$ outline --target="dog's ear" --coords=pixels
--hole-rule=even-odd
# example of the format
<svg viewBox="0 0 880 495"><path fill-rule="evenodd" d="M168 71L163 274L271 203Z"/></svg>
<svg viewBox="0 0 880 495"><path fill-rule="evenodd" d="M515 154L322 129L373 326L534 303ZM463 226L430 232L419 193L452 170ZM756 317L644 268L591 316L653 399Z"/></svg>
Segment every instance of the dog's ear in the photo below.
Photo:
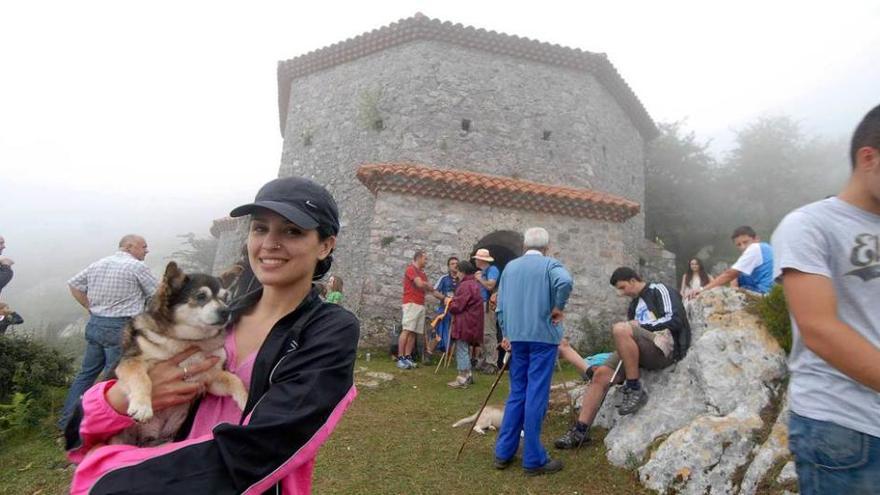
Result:
<svg viewBox="0 0 880 495"><path fill-rule="evenodd" d="M173 290L180 290L184 285L186 281L186 275L178 266L174 261L170 261L166 267L163 278L163 282L167 283Z"/></svg>
<svg viewBox="0 0 880 495"><path fill-rule="evenodd" d="M244 268L237 264L231 267L224 272L218 277L221 285L224 289L228 289L236 283L243 272Z"/></svg>
<svg viewBox="0 0 880 495"><path fill-rule="evenodd" d="M186 281L186 276L178 267L174 261L168 263L163 278L150 302L149 309L155 318L167 321L171 321L172 316L170 307L173 295L183 287Z"/></svg>

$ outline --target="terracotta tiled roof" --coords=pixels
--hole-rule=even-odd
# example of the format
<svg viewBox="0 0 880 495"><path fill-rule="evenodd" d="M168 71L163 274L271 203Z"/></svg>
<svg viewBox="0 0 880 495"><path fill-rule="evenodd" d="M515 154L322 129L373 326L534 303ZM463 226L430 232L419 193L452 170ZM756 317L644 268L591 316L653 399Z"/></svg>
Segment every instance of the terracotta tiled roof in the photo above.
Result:
<svg viewBox="0 0 880 495"><path fill-rule="evenodd" d="M389 25L279 63L278 70L280 124L282 136L286 126L291 80L378 52L394 46L417 40L433 40L456 44L465 47L588 72L595 76L614 97L628 115L645 139L653 139L658 133L656 126L636 95L604 54L588 52L530 39L433 19L418 13L412 17L406 18Z"/></svg>
<svg viewBox="0 0 880 495"><path fill-rule="evenodd" d="M499 176L453 169L441 169L409 164L364 164L357 169L357 177L371 192L386 191L462 201L502 207L619 222L623 222L640 212L639 203L611 194L586 189L551 185Z"/></svg>

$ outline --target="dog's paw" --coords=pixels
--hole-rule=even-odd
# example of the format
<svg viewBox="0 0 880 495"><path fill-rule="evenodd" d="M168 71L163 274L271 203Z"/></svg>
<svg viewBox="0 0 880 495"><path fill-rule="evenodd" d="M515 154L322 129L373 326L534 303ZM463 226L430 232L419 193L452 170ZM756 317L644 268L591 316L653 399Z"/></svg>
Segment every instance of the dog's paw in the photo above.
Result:
<svg viewBox="0 0 880 495"><path fill-rule="evenodd" d="M153 417L153 411L150 401L145 401L131 400L127 410L127 414L136 421L141 422L147 421Z"/></svg>
<svg viewBox="0 0 880 495"><path fill-rule="evenodd" d="M242 390L233 392L233 398L236 403L241 410L244 410L247 403L248 397L248 393Z"/></svg>

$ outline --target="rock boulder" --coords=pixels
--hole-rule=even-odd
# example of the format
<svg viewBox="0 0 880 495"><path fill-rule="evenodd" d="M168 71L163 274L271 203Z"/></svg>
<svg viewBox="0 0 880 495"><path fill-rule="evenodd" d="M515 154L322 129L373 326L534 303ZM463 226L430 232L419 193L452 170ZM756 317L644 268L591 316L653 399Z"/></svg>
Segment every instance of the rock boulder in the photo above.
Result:
<svg viewBox="0 0 880 495"><path fill-rule="evenodd" d="M685 358L671 367L657 372L643 372L642 381L649 395L648 403L637 413L627 416L617 415L616 408L622 396L616 387L610 391L594 423L609 430L605 440L608 459L615 465L638 469L640 479L645 486L661 492L728 494L751 493L773 465L788 453L783 420L777 421L778 412L783 409L784 383L787 372L784 352L763 326L758 317L747 311L747 295L733 289L723 288L704 293L699 300L689 303L688 310L693 333L691 348ZM571 391L579 404L583 386Z"/></svg>

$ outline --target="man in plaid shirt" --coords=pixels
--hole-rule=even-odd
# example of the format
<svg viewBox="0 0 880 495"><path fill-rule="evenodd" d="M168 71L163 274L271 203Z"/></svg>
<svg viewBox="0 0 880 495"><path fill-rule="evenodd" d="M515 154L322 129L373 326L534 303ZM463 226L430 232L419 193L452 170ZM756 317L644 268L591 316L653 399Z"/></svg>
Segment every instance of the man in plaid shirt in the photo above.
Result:
<svg viewBox="0 0 880 495"><path fill-rule="evenodd" d="M108 370L115 366L121 354L121 332L126 323L134 316L143 312L147 302L157 289L158 281L143 261L148 251L144 237L132 234L121 238L117 252L90 265L68 281L71 294L78 303L88 310L90 317L85 329L87 345L81 369L73 382L66 398L58 426L63 429L74 410L81 396L94 382L102 370Z"/></svg>

